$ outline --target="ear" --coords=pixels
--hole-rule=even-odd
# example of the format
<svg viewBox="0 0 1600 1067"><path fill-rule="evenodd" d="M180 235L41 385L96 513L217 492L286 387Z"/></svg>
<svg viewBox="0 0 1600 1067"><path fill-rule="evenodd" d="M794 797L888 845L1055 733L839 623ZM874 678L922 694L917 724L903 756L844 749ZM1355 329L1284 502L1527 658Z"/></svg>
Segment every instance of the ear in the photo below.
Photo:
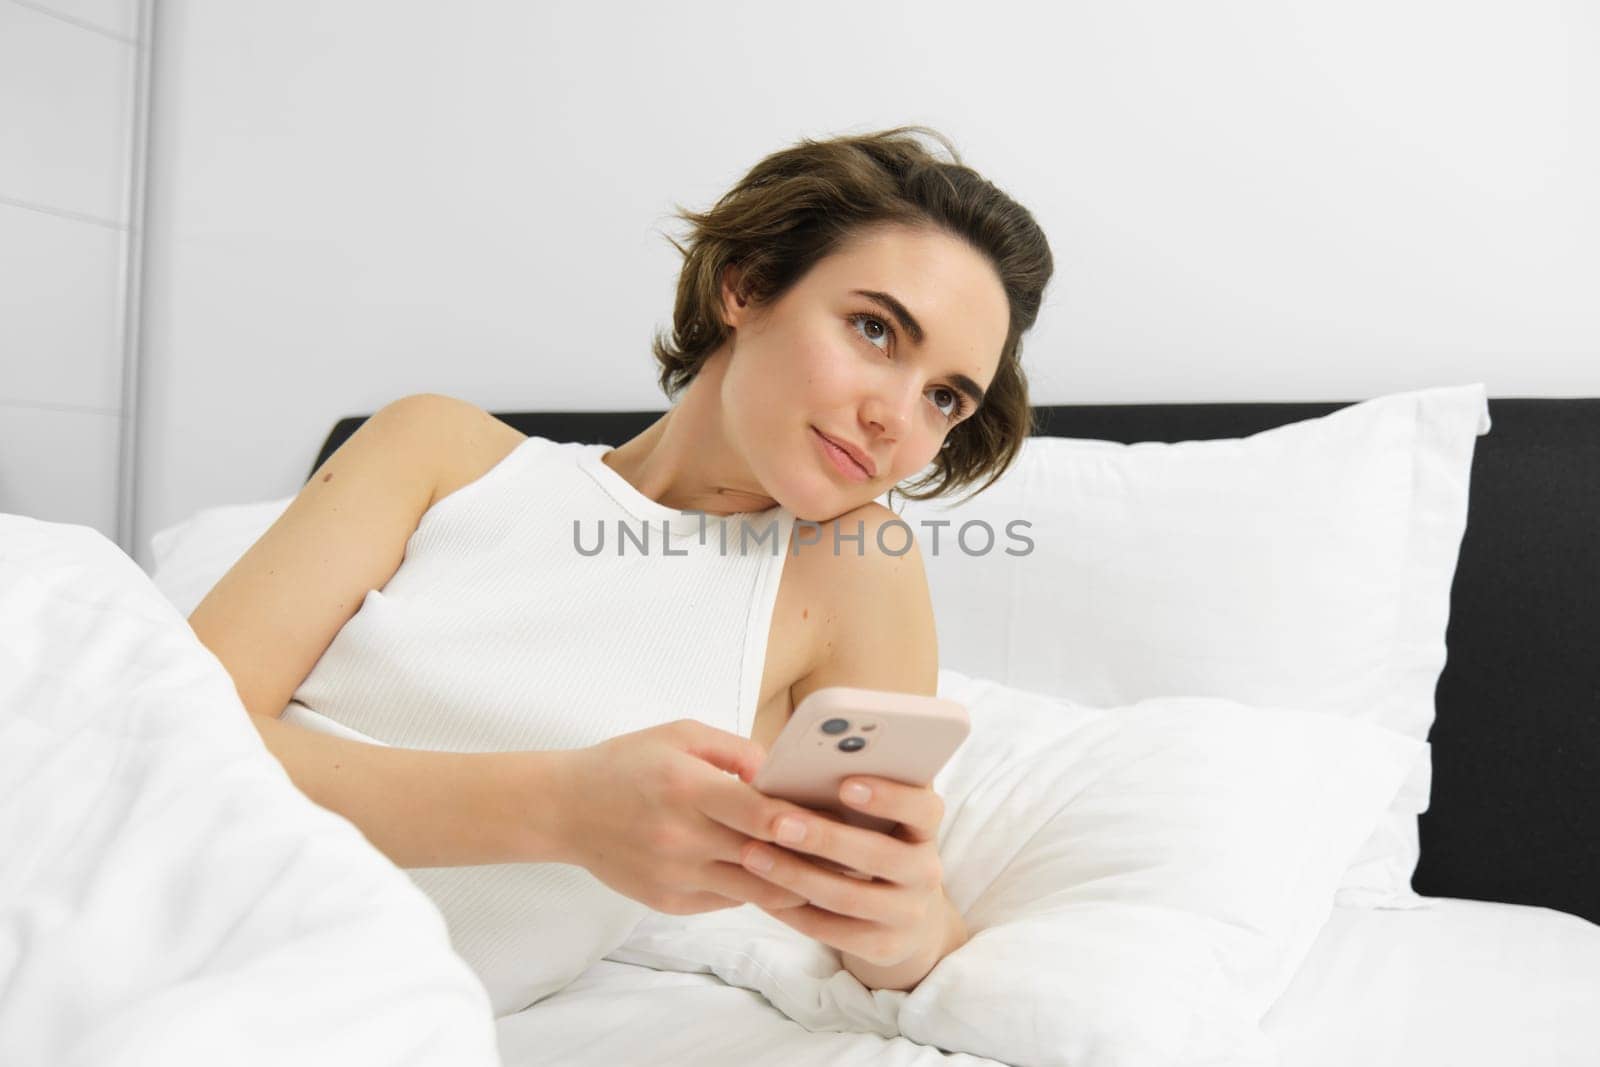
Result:
<svg viewBox="0 0 1600 1067"><path fill-rule="evenodd" d="M725 325L736 329L744 322L749 312L749 304L743 293L741 273L737 265L729 264L723 268L721 289L722 305L722 317Z"/></svg>

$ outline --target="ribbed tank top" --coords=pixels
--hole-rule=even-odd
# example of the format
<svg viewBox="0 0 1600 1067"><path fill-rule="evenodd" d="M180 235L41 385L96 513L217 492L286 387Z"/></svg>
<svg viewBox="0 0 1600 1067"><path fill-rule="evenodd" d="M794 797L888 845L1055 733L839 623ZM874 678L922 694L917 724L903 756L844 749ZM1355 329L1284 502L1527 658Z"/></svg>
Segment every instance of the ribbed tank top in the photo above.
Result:
<svg viewBox="0 0 1600 1067"><path fill-rule="evenodd" d="M294 694L283 719L306 727L388 745L450 751L553 750L586 746L686 716L748 738L757 711L773 608L795 518L786 508L722 517L674 510L644 496L600 459L611 447L529 437L481 477L437 502L423 516L407 543L401 566L381 590L371 590ZM546 863L415 869L406 872L443 912L455 948L482 978L498 1015L516 1011L561 987L621 943L647 910L576 866Z"/></svg>

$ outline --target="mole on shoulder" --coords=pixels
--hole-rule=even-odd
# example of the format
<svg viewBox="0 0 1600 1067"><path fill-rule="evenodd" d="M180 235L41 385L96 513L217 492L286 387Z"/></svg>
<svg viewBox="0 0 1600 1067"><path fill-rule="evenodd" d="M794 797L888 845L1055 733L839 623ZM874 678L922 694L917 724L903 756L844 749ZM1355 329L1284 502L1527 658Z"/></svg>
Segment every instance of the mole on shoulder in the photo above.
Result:
<svg viewBox="0 0 1600 1067"><path fill-rule="evenodd" d="M327 472L322 480L323 484L324 483L330 482L334 474L331 472Z"/></svg>
<svg viewBox="0 0 1600 1067"><path fill-rule="evenodd" d="M809 615L808 609L803 609L802 614L802 620L808 619Z"/></svg>

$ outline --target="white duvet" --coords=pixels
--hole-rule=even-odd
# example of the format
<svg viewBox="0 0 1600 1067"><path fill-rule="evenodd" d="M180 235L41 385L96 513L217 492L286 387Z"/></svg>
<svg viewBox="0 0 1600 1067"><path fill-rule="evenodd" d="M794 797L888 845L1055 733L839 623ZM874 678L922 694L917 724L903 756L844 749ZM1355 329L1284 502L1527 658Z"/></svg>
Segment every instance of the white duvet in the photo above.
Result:
<svg viewBox="0 0 1600 1067"><path fill-rule="evenodd" d="M223 668L135 564L94 530L0 514L0 1059L17 1065L496 1063L495 1037L487 997L465 964L450 951L442 919L421 892L346 821L306 800L263 746Z"/></svg>
<svg viewBox="0 0 1600 1067"><path fill-rule="evenodd" d="M442 919L427 898L348 823L303 798L260 742L225 671L135 565L95 531L0 515L0 1046L14 1063L494 1062L494 1029L486 993L450 948ZM747 907L686 918L651 916L612 958L662 969L708 972L748 989L812 1030L899 1034L921 1043L1013 1063L1108 1067L1188 1064L1267 1065L1276 1058L1259 1025L1327 919L1340 875L1426 746L1384 729L1319 714L1206 699L1160 699L1121 709L1088 709L945 672L940 692L969 704L974 734L938 782L948 808L940 838L948 888L974 935L910 993L867 990L839 967L836 953Z"/></svg>

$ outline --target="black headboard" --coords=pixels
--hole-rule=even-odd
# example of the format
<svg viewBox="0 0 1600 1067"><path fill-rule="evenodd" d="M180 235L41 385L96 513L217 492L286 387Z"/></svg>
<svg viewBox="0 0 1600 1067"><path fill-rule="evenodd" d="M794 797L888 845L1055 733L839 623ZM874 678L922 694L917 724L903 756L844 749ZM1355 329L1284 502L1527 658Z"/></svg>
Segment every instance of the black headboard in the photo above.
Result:
<svg viewBox="0 0 1600 1067"><path fill-rule="evenodd" d="M1447 637L1448 659L1436 691L1431 808L1420 817L1421 861L1412 886L1425 895L1547 906L1600 923L1600 399L1491 399L1492 431L1476 442L1467 525L1454 583ZM1246 403L1040 407L1039 434L1131 442L1235 438L1340 409L1345 403ZM662 412L511 412L498 417L524 433L556 440L621 444L650 425ZM319 466L364 421L359 417L340 420L316 458Z"/></svg>

